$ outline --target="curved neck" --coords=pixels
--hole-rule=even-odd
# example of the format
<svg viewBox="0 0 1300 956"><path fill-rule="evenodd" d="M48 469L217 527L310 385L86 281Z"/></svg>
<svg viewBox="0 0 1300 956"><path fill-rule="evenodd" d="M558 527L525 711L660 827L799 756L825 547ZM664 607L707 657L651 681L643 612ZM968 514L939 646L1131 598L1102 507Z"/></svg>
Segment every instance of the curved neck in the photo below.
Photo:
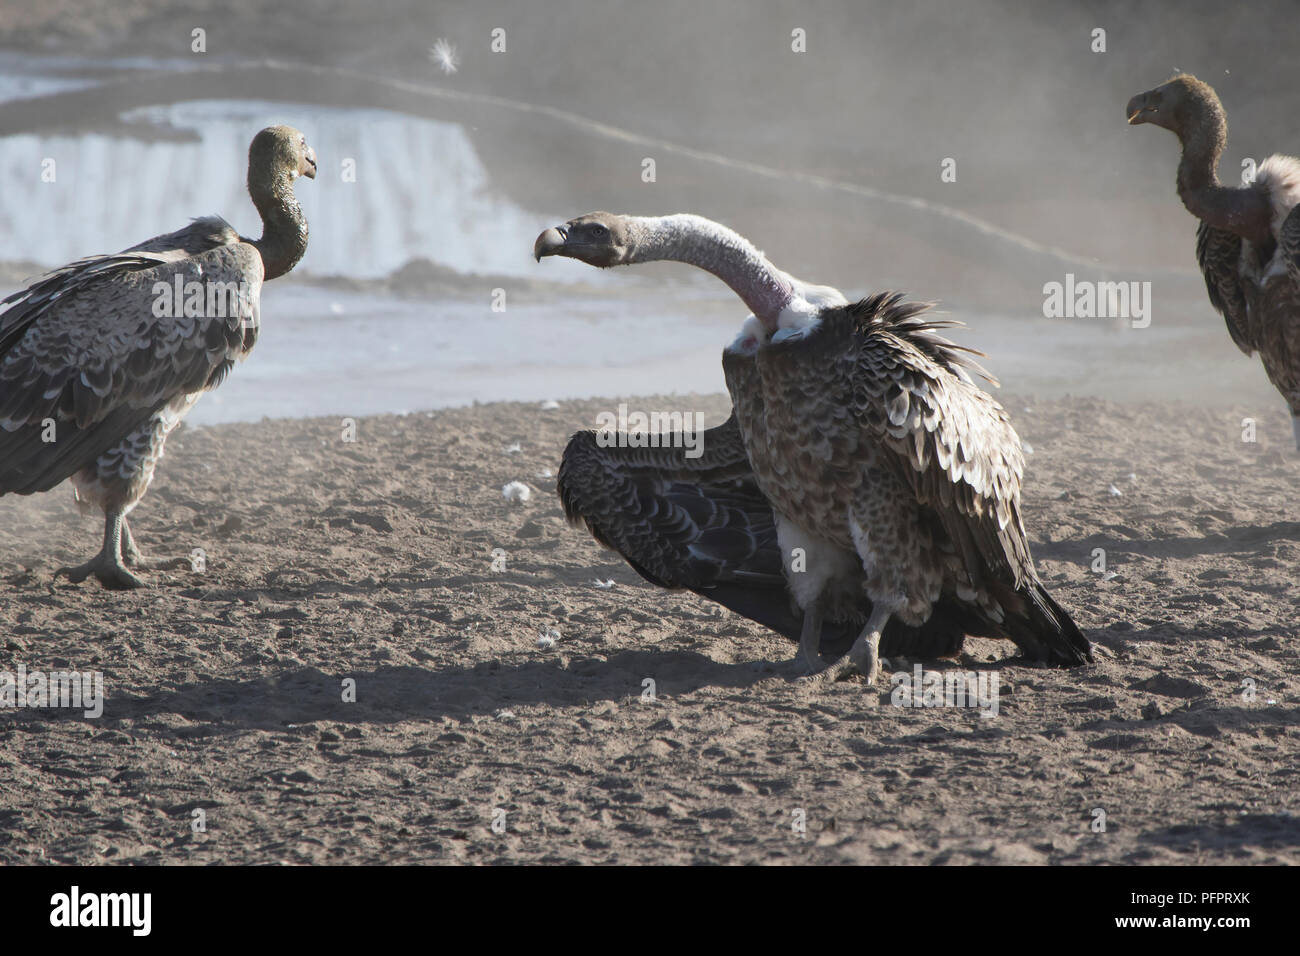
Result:
<svg viewBox="0 0 1300 956"><path fill-rule="evenodd" d="M689 214L678 214L660 217L631 217L631 233L635 241L628 263L667 260L683 262L710 272L730 287L770 332L776 331L780 313L794 295L793 282L789 276L774 266L753 244L733 230L700 216Z"/></svg>
<svg viewBox="0 0 1300 956"><path fill-rule="evenodd" d="M1266 201L1255 190L1227 187L1220 184L1216 169L1227 142L1227 123L1220 110L1210 113L1188 133L1178 133L1183 148L1177 175L1178 194L1188 211L1210 226L1231 232L1255 243L1266 242L1269 235L1269 214Z"/></svg>
<svg viewBox="0 0 1300 956"><path fill-rule="evenodd" d="M307 247L308 229L306 221L293 189L293 177L284 172L272 178L269 182L255 179L251 171L248 186L251 198L263 221L263 236L252 242L263 259L264 280L276 278L289 272L304 255Z"/></svg>
<svg viewBox="0 0 1300 956"><path fill-rule="evenodd" d="M1226 146L1227 134L1226 123L1221 115L1211 115L1188 132L1179 134L1182 150L1177 176L1178 192L1186 204L1188 197L1195 198L1196 194L1218 186L1217 166Z"/></svg>

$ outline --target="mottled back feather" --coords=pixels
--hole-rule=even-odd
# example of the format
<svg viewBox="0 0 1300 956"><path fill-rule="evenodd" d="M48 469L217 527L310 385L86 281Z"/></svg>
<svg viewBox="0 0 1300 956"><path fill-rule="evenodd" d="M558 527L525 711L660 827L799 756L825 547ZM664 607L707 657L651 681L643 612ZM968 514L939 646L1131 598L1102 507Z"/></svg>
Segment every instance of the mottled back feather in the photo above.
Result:
<svg viewBox="0 0 1300 956"><path fill-rule="evenodd" d="M150 242L162 251L137 251L85 258L55 271L7 298L0 319L0 493L45 489L84 468L174 398L213 387L256 340L262 267L256 248L244 243L227 243L209 219L203 229L218 244L186 258L162 247L193 240L198 233L170 234L167 242ZM158 282L173 290L177 275L183 282L243 284L243 295L223 300L226 316L203 309L201 315L155 316ZM44 454L35 442L47 418L55 422L56 442L45 444Z"/></svg>
<svg viewBox="0 0 1300 956"><path fill-rule="evenodd" d="M925 306L888 291L845 306L824 309L805 333L774 342L758 351L768 440L765 454L751 448L759 485L776 508L801 528L841 547L861 549L864 540L888 540L903 551L863 555L871 580L897 579L905 590L898 611L922 624L943 597L980 610L986 625L1036 656L1073 664L1089 658L1088 642L1038 583L1020 510L1020 488L1024 466L1022 446L1003 408L971 381L970 371L992 379L970 356L980 354L950 342L940 333L959 324L930 317ZM849 520L855 513L861 520L861 532ZM899 482L912 503L899 498Z"/></svg>

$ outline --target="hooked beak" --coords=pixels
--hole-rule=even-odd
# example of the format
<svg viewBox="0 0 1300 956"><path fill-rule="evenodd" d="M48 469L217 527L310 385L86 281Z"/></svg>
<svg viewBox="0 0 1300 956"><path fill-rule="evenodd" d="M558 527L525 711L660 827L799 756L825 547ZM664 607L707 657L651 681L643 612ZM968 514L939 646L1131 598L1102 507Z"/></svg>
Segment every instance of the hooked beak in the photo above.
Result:
<svg viewBox="0 0 1300 956"><path fill-rule="evenodd" d="M315 179L317 172L317 159L313 148L308 147L304 157L304 169L301 171L303 176L310 179Z"/></svg>
<svg viewBox="0 0 1300 956"><path fill-rule="evenodd" d="M540 262L540 258L561 254L567 240L568 234L564 226L558 226L547 229L537 237L534 247L534 254L536 261Z"/></svg>
<svg viewBox="0 0 1300 956"><path fill-rule="evenodd" d="M1144 93L1133 97L1126 106L1126 117L1129 125L1138 125L1148 122L1144 115L1156 112L1155 108L1146 105L1148 94Z"/></svg>

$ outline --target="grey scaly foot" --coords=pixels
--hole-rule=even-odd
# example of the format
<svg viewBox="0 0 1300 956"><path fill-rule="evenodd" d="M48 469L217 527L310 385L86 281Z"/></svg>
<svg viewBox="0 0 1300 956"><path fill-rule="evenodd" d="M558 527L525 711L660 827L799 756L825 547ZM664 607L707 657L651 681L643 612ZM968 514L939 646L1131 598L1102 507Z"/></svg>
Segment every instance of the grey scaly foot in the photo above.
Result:
<svg viewBox="0 0 1300 956"><path fill-rule="evenodd" d="M93 559L79 566L59 568L54 577L67 576L72 583L79 584L92 574L107 588L117 590L133 589L143 587L144 583L128 571L121 560L124 516L120 511L106 513L104 540L102 549Z"/></svg>
<svg viewBox="0 0 1300 956"><path fill-rule="evenodd" d="M819 600L815 600L805 611L802 627L799 650L787 666L796 677L808 677L817 674L826 666L819 653L823 617Z"/></svg>
<svg viewBox="0 0 1300 956"><path fill-rule="evenodd" d="M120 561L114 561L101 553L86 563L73 567L62 567L55 572L55 577L66 576L73 584L80 584L88 577L93 574L105 588L116 590L127 590L143 587L145 583L131 573Z"/></svg>
<svg viewBox="0 0 1300 956"><path fill-rule="evenodd" d="M868 686L873 686L879 676L879 644L883 631L891 612L878 604L872 614L870 619L847 654L832 664L817 677L827 683L843 680L856 674L862 674Z"/></svg>
<svg viewBox="0 0 1300 956"><path fill-rule="evenodd" d="M845 680L854 676L862 675L869 686L875 684L880 673L878 654L875 647L869 646L860 651L856 643L854 648L847 654L831 664L816 677L827 684Z"/></svg>
<svg viewBox="0 0 1300 956"><path fill-rule="evenodd" d="M123 563L128 567L143 570L165 571L192 568L192 562L188 559L182 558L154 561L149 561L137 546L128 524L124 518L123 522L121 547Z"/></svg>
<svg viewBox="0 0 1300 956"><path fill-rule="evenodd" d="M146 565L146 559L137 546L132 533L127 522L124 517L122 524L122 556L124 564L131 567L142 567Z"/></svg>
<svg viewBox="0 0 1300 956"><path fill-rule="evenodd" d="M810 661L801 654L797 654L795 657L785 663L784 668L789 676L800 681L812 681L818 679L827 666L826 662L819 656Z"/></svg>

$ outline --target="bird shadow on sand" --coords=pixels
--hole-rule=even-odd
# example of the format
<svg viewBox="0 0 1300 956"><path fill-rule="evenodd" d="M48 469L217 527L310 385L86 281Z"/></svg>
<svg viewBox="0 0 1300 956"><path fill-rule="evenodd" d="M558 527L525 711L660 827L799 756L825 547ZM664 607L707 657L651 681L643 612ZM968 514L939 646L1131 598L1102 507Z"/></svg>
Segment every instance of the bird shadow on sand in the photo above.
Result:
<svg viewBox="0 0 1300 956"><path fill-rule="evenodd" d="M177 715L191 724L178 727L162 721L167 731L181 737L200 737L254 730L292 731L293 726L325 721L351 725L369 723L385 724L498 714L511 708L532 706L587 707L607 702L637 706L649 677L658 698L667 699L709 687L740 690L780 675L767 662L719 663L695 652L630 651L613 654L606 660L581 656L563 663L556 660L530 661L515 665L491 662L435 670L406 665L327 673L315 667L297 667L249 679L203 679L152 695L114 695L108 686L101 725L110 730L118 720L130 720L132 728L142 728ZM83 719L80 711L44 711L17 712L12 719L48 722ZM355 702L344 702L344 680L355 681Z"/></svg>
<svg viewBox="0 0 1300 956"><path fill-rule="evenodd" d="M1279 521L1265 526L1247 525L1227 528L1200 536L1181 536L1153 539L1121 539L1096 533L1082 539L1037 543L1034 547L1035 556L1041 559L1077 562L1084 556L1090 556L1093 548L1104 548L1108 555L1134 555L1147 558L1185 559L1199 556L1247 552L1274 541L1300 542L1300 522Z"/></svg>
<svg viewBox="0 0 1300 956"><path fill-rule="evenodd" d="M1260 814L1243 813L1220 824L1207 823L1179 824L1142 833L1139 838L1142 843L1158 845L1179 852L1193 854L1208 853L1212 859L1222 860L1224 851L1236 851L1244 860L1253 856L1246 848L1253 847L1263 850L1289 850L1300 846L1300 817L1288 813Z"/></svg>
<svg viewBox="0 0 1300 956"><path fill-rule="evenodd" d="M627 650L602 658L583 656L564 661L555 659L509 664L491 660L470 666L430 669L405 664L327 673L314 666L299 666L246 679L205 678L154 694L113 694L108 683L102 718L92 722L104 730L117 730L119 721L129 721L131 730L150 729L183 738L237 734L251 730L293 732L298 726L324 722L351 725L466 719L530 707L577 708L572 718L607 702L629 707L650 706L710 688L750 698L753 686L769 680L796 681L787 661L718 662L695 651ZM34 723L84 720L80 710L46 710L17 711L10 719ZM866 708L889 700L890 686L887 676L870 689L857 680L837 686L863 695ZM1006 659L995 662L924 661L926 669L996 670L1016 660ZM347 680L355 681L355 700L344 701ZM809 706L816 707L817 684L811 682ZM644 700L649 681L653 681L654 702Z"/></svg>

